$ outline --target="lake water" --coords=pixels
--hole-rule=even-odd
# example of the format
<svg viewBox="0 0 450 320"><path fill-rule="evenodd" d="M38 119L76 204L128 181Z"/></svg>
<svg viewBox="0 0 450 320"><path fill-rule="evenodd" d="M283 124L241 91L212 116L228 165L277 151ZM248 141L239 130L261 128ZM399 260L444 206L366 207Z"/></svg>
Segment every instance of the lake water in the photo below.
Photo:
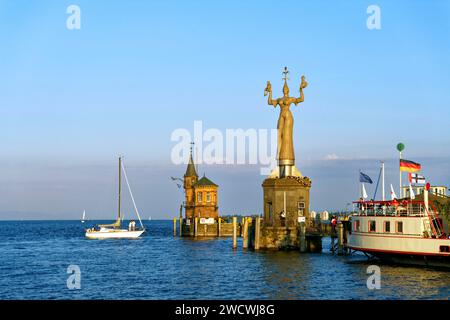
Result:
<svg viewBox="0 0 450 320"><path fill-rule="evenodd" d="M300 254L296 252L263 252L243 251L241 247L234 251L231 247L231 238L201 240L173 237L172 221L145 221L148 234L137 240L87 240L84 236L83 225L78 221L2 221L0 225L0 299L448 299L450 292L450 272L421 268L381 265L381 290L368 290L366 283L368 276L366 270L370 264L364 256L355 254L349 257L333 256L329 251L330 240L325 238L323 254ZM67 289L67 269L69 265L78 265L81 271L81 290L71 290ZM85 226L91 226L93 222L88 222Z"/></svg>

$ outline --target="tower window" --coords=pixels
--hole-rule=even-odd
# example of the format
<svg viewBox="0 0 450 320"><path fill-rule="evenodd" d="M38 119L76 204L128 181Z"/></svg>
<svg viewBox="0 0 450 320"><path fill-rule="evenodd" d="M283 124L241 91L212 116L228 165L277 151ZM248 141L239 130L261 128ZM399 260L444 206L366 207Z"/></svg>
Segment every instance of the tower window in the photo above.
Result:
<svg viewBox="0 0 450 320"><path fill-rule="evenodd" d="M212 193L208 192L206 194L206 202L209 202L207 203L211 202L211 194Z"/></svg>
<svg viewBox="0 0 450 320"><path fill-rule="evenodd" d="M198 192L197 196L197 200L198 202L202 202L202 192Z"/></svg>
<svg viewBox="0 0 450 320"><path fill-rule="evenodd" d="M298 202L298 214L299 216L303 216L304 214L305 206L305 202Z"/></svg>

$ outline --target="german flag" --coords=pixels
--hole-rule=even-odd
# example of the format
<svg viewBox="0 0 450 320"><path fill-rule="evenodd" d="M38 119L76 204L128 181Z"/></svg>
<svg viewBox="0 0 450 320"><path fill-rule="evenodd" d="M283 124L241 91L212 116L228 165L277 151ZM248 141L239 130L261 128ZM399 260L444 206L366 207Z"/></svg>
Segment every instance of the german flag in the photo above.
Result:
<svg viewBox="0 0 450 320"><path fill-rule="evenodd" d="M421 170L421 165L412 161L408 160L400 159L400 171L407 172L417 172Z"/></svg>

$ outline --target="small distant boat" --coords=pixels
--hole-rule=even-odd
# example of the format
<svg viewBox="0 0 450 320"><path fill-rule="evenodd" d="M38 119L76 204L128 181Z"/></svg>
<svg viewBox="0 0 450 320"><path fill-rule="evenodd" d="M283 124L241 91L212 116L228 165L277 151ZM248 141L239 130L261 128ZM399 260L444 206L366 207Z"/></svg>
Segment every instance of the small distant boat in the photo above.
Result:
<svg viewBox="0 0 450 320"><path fill-rule="evenodd" d="M81 223L84 223L85 221L85 211L84 209L81 221Z"/></svg>
<svg viewBox="0 0 450 320"><path fill-rule="evenodd" d="M150 215L148 219L150 222L152 219Z"/></svg>
<svg viewBox="0 0 450 320"><path fill-rule="evenodd" d="M117 219L114 223L110 224L100 225L96 227L92 228L86 230L85 236L90 239L97 239L120 238L138 238L146 231L143 225L133 197L124 166L123 166L121 157L119 157L119 185L118 208L118 215ZM128 229L122 229L121 226L122 222L121 205L121 182L122 172L123 172L134 207L135 211L140 223L141 228L136 228L134 220L129 223Z"/></svg>

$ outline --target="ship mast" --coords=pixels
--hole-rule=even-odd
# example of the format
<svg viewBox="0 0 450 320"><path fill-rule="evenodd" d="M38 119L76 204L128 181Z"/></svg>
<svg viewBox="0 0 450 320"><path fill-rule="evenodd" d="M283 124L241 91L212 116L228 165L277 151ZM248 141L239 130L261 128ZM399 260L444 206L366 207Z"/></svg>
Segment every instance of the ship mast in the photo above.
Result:
<svg viewBox="0 0 450 320"><path fill-rule="evenodd" d="M119 159L119 182L118 199L118 221L122 220L121 219L121 160L122 160L120 156Z"/></svg>

